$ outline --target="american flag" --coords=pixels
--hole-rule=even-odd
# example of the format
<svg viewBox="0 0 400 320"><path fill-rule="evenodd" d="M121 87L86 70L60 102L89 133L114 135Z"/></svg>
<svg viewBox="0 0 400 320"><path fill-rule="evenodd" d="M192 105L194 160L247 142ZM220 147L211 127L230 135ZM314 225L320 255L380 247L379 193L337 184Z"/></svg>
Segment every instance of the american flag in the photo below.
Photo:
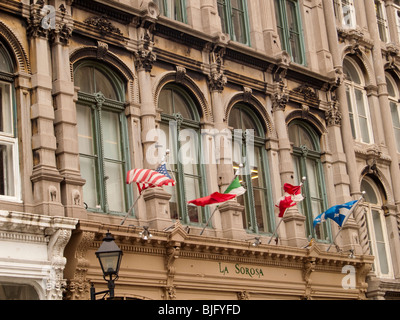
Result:
<svg viewBox="0 0 400 320"><path fill-rule="evenodd" d="M127 174L127 184L130 184L136 181L140 194L145 190L149 188L165 186L174 186L175 182L168 173L165 162L158 167L155 171L150 169L136 169L130 170Z"/></svg>

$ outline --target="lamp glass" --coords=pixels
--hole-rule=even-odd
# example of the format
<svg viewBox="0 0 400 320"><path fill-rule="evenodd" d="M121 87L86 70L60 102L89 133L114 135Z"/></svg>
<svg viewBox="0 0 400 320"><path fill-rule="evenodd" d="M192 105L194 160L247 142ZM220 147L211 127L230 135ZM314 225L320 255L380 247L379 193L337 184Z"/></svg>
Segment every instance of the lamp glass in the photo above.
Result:
<svg viewBox="0 0 400 320"><path fill-rule="evenodd" d="M98 258L102 267L104 275L118 274L120 256L120 252L104 252L98 254Z"/></svg>

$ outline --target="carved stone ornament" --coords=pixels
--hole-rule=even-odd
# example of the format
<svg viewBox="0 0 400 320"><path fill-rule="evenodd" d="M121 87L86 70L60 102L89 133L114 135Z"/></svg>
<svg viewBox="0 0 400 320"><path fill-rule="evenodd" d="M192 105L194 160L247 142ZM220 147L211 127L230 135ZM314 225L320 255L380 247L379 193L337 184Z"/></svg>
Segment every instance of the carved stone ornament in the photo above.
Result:
<svg viewBox="0 0 400 320"><path fill-rule="evenodd" d="M157 57L155 53L154 53L150 50L140 50L135 53L135 55L137 62L137 66L138 70L142 70L143 69L148 72L151 72L153 65L156 60Z"/></svg>
<svg viewBox="0 0 400 320"><path fill-rule="evenodd" d="M209 84L210 88L211 91L215 91L222 92L227 82L227 78L220 70L219 72L215 70L216 71L212 72L211 73L208 77Z"/></svg>
<svg viewBox="0 0 400 320"><path fill-rule="evenodd" d="M103 15L99 17L93 17L87 18L84 22L84 23L97 29L100 33L103 36L110 33L122 36L120 29L112 25L112 23L111 23L106 15Z"/></svg>
<svg viewBox="0 0 400 320"><path fill-rule="evenodd" d="M287 93L287 89L285 84L284 84L282 80L279 84L279 87L276 93L272 96L273 110L280 110L285 111L286 106L289 101L289 94Z"/></svg>
<svg viewBox="0 0 400 320"><path fill-rule="evenodd" d="M339 109L338 106L338 102L336 101L335 100L332 104L331 108L325 113L327 125L330 126L340 126L341 124L342 118L342 114Z"/></svg>

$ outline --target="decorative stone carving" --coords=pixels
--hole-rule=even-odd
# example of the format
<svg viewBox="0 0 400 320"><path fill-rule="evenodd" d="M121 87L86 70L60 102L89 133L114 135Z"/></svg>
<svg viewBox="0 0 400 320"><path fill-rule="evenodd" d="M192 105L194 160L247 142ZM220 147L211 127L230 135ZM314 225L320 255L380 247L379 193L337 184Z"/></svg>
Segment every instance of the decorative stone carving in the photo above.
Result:
<svg viewBox="0 0 400 320"><path fill-rule="evenodd" d="M111 23L106 15L103 15L99 17L92 17L88 18L83 22L89 26L93 27L99 31L102 36L106 35L110 33L113 34L117 35L122 36L122 33L120 29L116 27Z"/></svg>
<svg viewBox="0 0 400 320"><path fill-rule="evenodd" d="M326 121L328 126L340 126L341 124L342 118L342 114L338 106L339 102L336 100L334 101L333 101L330 109L325 113Z"/></svg>
<svg viewBox="0 0 400 320"><path fill-rule="evenodd" d="M153 66L157 56L150 50L140 50L135 53L135 55L137 63L137 69L139 70L143 69L147 72L151 72Z"/></svg>
<svg viewBox="0 0 400 320"><path fill-rule="evenodd" d="M280 110L285 111L286 106L289 101L289 95L287 92L287 88L283 81L282 80L279 84L278 90L276 91L272 97L273 109L274 110Z"/></svg>
<svg viewBox="0 0 400 320"><path fill-rule="evenodd" d="M108 44L104 42L100 41L98 41L97 44L97 59L102 60L104 59L108 51Z"/></svg>

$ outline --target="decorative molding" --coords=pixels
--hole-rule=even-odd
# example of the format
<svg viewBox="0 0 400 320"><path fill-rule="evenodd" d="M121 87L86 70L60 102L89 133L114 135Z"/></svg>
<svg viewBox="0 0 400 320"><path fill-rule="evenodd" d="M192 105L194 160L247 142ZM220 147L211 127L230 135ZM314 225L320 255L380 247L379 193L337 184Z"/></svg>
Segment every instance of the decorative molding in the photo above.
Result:
<svg viewBox="0 0 400 320"><path fill-rule="evenodd" d="M110 33L115 35L122 36L122 34L121 30L113 25L108 18L107 15L103 15L99 16L95 16L85 19L84 22L85 24L94 28L98 31L99 31L102 36L106 35Z"/></svg>

